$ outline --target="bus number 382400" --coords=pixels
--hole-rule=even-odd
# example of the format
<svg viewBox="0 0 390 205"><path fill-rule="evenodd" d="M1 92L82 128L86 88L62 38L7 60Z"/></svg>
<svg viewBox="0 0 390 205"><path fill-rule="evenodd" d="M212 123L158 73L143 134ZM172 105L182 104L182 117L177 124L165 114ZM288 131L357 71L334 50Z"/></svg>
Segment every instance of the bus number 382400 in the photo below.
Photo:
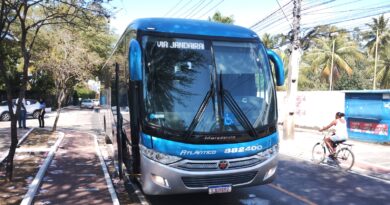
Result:
<svg viewBox="0 0 390 205"><path fill-rule="evenodd" d="M261 145L253 145L255 146L240 147L230 148L226 148L224 152L225 153L239 153L253 151L259 151L263 148L262 147Z"/></svg>

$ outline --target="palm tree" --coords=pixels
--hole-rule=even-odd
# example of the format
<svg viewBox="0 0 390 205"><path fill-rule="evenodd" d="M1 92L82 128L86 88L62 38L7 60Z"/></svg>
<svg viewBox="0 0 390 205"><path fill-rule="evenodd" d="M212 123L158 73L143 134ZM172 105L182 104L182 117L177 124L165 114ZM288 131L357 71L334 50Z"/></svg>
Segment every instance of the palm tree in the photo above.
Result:
<svg viewBox="0 0 390 205"><path fill-rule="evenodd" d="M389 18L385 19L384 15L382 15L378 18L373 18L373 23L371 24L365 24L370 27L371 30L364 33L363 35L363 39L367 41L366 45L364 46L368 48L369 55L370 53L373 57L375 54L375 50L377 39L377 33L378 35L378 47L384 48L383 47L389 43L390 43L390 33L388 28L387 27L389 20Z"/></svg>
<svg viewBox="0 0 390 205"><path fill-rule="evenodd" d="M339 33L339 35L333 38L327 37L318 37L314 39L313 38L314 46L304 57L304 60L310 65L312 69L321 71L321 75L328 80L332 69L332 79L336 79L340 76L341 72L345 72L349 75L351 75L353 71L353 66L359 61L363 60L364 56L359 50L357 44L353 41L349 39L346 33ZM333 69L332 66L332 55L333 57Z"/></svg>
<svg viewBox="0 0 390 205"><path fill-rule="evenodd" d="M210 22L211 21L218 22L228 24L233 24L234 22L234 17L232 16L223 16L218 10L213 16L208 18Z"/></svg>
<svg viewBox="0 0 390 205"><path fill-rule="evenodd" d="M380 54L380 58L378 61L377 78L377 82L379 82L379 87L382 89L390 89L390 47L388 46L386 46L382 51Z"/></svg>
<svg viewBox="0 0 390 205"><path fill-rule="evenodd" d="M280 34L272 36L268 33L264 33L261 38L261 40L264 45L267 49L271 49L277 53L282 60L284 65L284 73L286 77L288 73L287 74L288 69L287 69L289 61L289 57L288 52L287 50L282 50L281 46L282 47L285 44L286 40L285 36L282 34ZM284 89L280 87L276 88L279 90L283 90ZM287 78L285 78L285 81L287 81Z"/></svg>
<svg viewBox="0 0 390 205"><path fill-rule="evenodd" d="M263 43L265 47L270 48L270 49L275 48L276 44L275 39L271 36L272 35L268 33L264 33L261 38L261 40Z"/></svg>

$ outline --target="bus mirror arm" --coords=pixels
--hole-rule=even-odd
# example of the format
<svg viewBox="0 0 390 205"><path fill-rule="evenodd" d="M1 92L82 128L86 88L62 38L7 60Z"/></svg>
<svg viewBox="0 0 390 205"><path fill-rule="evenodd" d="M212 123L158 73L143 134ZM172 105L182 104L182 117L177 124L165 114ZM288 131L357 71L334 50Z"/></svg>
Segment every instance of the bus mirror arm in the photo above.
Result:
<svg viewBox="0 0 390 205"><path fill-rule="evenodd" d="M276 78L276 82L277 86L283 86L284 82L284 69L283 62L277 53L269 49L267 49L267 54L269 58L272 62L274 65L275 72Z"/></svg>

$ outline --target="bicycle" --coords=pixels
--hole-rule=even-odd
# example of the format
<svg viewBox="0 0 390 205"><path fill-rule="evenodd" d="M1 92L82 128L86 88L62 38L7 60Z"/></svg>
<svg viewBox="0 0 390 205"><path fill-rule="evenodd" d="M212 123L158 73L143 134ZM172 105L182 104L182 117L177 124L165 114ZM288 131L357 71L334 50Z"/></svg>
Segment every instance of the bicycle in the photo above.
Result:
<svg viewBox="0 0 390 205"><path fill-rule="evenodd" d="M338 167L345 171L347 171L351 169L354 164L355 160L354 153L353 155L352 148L352 144L348 144L344 142L347 140L342 140L344 141L333 142L334 146L336 150L333 160ZM312 151L312 161L315 163L319 164L325 161L325 157L327 156L327 153L330 153L329 149L326 145L325 142L325 138L327 135L325 134L322 141L315 144Z"/></svg>

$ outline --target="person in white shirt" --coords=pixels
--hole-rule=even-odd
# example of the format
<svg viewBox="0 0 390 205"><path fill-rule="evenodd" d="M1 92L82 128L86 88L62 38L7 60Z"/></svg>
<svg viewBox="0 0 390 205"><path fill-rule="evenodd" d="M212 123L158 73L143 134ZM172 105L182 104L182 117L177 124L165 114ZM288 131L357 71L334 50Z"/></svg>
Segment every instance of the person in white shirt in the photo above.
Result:
<svg viewBox="0 0 390 205"><path fill-rule="evenodd" d="M347 123L344 117L345 115L344 113L338 112L337 112L335 116L335 120L334 120L328 125L319 130L321 132L330 128L334 126L335 132L330 136L326 136L325 138L325 142L328 148L329 148L331 158L333 155L334 157L335 151L334 142L344 141L348 139L347 127Z"/></svg>

